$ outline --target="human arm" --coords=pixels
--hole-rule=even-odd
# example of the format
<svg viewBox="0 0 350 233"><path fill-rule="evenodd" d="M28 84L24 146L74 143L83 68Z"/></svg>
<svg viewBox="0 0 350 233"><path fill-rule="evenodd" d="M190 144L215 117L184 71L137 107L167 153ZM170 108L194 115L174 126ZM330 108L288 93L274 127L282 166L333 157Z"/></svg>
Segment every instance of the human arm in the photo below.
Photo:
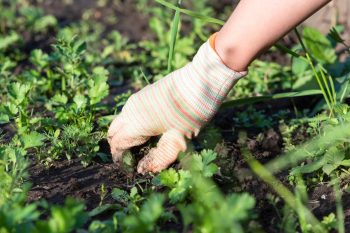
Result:
<svg viewBox="0 0 350 233"><path fill-rule="evenodd" d="M251 62L260 54L272 46L278 40L303 21L332 0L245 0L241 0L225 24L217 34L215 42L215 49L225 64L232 69L238 71L246 70Z"/></svg>

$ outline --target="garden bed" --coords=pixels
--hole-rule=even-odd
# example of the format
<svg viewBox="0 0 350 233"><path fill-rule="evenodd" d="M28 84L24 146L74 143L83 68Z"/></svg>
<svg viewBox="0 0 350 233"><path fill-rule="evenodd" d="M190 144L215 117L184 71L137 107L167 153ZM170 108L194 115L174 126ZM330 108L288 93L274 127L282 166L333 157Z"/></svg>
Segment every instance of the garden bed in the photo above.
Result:
<svg viewBox="0 0 350 233"><path fill-rule="evenodd" d="M5 8L20 20L13 25L9 22L0 30L1 34L15 32L21 37L4 49L0 45L1 61L9 66L0 66L0 78L7 80L0 85L0 101L0 138L0 161L5 165L0 170L0 176L11 180L1 185L0 198L0 214L7 222L0 220L0 229L19 232L26 227L31 232L55 232L51 227L62 220L66 232L86 231L93 232L158 232L162 231L189 232L215 231L224 232L234 229L243 232L317 232L306 228L315 220L301 215L306 213L292 207L281 193L281 187L291 190L299 205L304 206L317 218L316 222L328 232L335 232L343 221L345 232L350 232L349 144L347 138L329 138L333 143L324 149L323 145L306 152L311 155L273 174L276 179L275 183L264 180L264 169L257 173L247 156L247 150L253 156L255 164L268 165L279 158L285 158L293 152L306 153L300 145L312 143L314 139L325 137L335 129L348 126L350 107L348 106L350 93L342 88L350 71L346 68L349 61L338 60L338 56L347 57L347 53L337 54L337 60L320 62L335 79L338 102L332 110L328 109L320 94L303 96L307 90L319 90L310 67L275 48L261 55L252 66L249 76L230 93L227 104L189 145L189 151L179 157L184 157L162 173L142 175L136 173L135 165L159 139L155 137L147 143L131 150L132 158L121 165L112 163L106 136L107 129L114 114L118 113L131 94L166 74L169 28L173 12L152 2L116 1L50 1L30 1L33 8L27 9L19 2L15 9ZM189 61L201 41L197 38L217 30L217 26L210 26L185 16L178 41L185 49L177 48L177 60L171 64L174 70ZM223 17L222 13L229 10L232 1L224 1L219 4L192 3L184 6L208 12L215 17ZM278 43L299 52L298 39L291 33ZM15 218L25 207L32 210L30 217L19 220ZM68 196L85 204L67 204ZM249 105L250 97L267 99ZM191 167L190 163L199 163L202 167L200 172ZM278 93L289 93L288 98L279 98ZM236 99L244 100L241 104L229 101ZM318 167L311 167L320 161L324 162ZM295 93L303 95L291 98ZM11 215L11 209L19 213ZM326 161L319 159L332 156ZM341 93L345 99L338 100ZM59 218L55 211L65 217ZM37 19L30 23L31 16Z"/></svg>

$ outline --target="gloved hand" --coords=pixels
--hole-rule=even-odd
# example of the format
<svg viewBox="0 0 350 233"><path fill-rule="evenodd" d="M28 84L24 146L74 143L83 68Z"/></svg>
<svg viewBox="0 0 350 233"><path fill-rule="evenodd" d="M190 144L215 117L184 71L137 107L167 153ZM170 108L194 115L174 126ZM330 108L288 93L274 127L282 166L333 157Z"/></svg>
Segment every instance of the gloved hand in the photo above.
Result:
<svg viewBox="0 0 350 233"><path fill-rule="evenodd" d="M123 108L121 113L112 122L108 131L108 140L114 162L120 161L124 151L134 146L140 145L146 142L151 136L162 135L156 147L152 149L138 164L137 171L143 174L147 172L157 172L166 168L176 160L180 151L186 151L186 145L185 137L191 139L193 135L197 136L201 127L211 119L217 111L221 103L235 83L247 73L245 72L235 72L224 65L214 50L214 44L215 34L209 40L202 45L194 57L192 61L182 68L175 71L158 81L144 88L140 91L130 97Z"/></svg>

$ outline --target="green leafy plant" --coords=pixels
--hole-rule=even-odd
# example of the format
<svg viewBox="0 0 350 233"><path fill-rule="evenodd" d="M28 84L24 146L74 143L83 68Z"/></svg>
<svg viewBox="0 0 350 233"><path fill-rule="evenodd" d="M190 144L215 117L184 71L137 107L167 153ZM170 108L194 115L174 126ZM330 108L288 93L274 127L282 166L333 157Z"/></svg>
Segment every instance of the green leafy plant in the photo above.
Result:
<svg viewBox="0 0 350 233"><path fill-rule="evenodd" d="M45 161L46 164L49 164L58 159L64 156L69 160L73 158L73 156L80 158L83 165L86 167L97 154L99 150L98 142L103 138L104 134L101 132L93 132L93 127L90 121L84 122L82 121L78 124L73 124L64 126L62 131L58 129L47 134L47 138L51 144L50 146L42 150L38 155L39 161Z"/></svg>
<svg viewBox="0 0 350 233"><path fill-rule="evenodd" d="M184 229L187 229L192 224L194 232L200 232L205 231L210 232L214 230L221 232L243 232L239 222L247 219L249 210L254 206L255 202L253 198L246 194L232 194L227 197L223 197L214 184L209 180L204 177L211 177L219 169L216 165L212 163L216 157L215 151L210 150L205 150L200 154L193 154L188 162L192 166L189 166L189 170L182 170L176 171L171 168L160 173L159 177L154 181L163 185L169 188L168 196L171 203L177 203L183 218L184 224ZM187 200L191 200L189 204L185 204Z"/></svg>
<svg viewBox="0 0 350 233"><path fill-rule="evenodd" d="M2 122L5 123L9 122L11 118L15 118L16 124L18 128L22 131L26 130L29 123L29 115L27 111L28 101L27 97L30 89L30 86L26 84L22 84L18 82L16 82L8 85L7 89L8 93L7 97L8 101L3 104L0 109L2 109L1 116L2 114Z"/></svg>

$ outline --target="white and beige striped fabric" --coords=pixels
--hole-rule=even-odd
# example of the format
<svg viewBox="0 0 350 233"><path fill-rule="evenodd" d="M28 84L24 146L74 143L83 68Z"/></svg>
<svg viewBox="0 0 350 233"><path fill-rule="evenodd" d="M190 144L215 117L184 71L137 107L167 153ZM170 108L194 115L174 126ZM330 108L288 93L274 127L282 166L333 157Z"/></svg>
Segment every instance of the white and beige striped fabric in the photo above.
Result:
<svg viewBox="0 0 350 233"><path fill-rule="evenodd" d="M110 144L113 160L116 162L120 160L124 151L134 146L140 145L147 141L151 136L162 135L158 143L156 148L151 149L149 153L139 162L138 169L138 173L157 172L167 167L176 160L178 153L186 150L186 143L185 138L189 139L197 135L204 124L211 120L229 91L238 80L246 74L246 72L235 72L224 65L212 46L214 45L215 34L206 42L201 46L191 62L184 67L173 72L162 79L144 88L131 96L123 108L121 112L112 123L108 131L108 140Z"/></svg>

